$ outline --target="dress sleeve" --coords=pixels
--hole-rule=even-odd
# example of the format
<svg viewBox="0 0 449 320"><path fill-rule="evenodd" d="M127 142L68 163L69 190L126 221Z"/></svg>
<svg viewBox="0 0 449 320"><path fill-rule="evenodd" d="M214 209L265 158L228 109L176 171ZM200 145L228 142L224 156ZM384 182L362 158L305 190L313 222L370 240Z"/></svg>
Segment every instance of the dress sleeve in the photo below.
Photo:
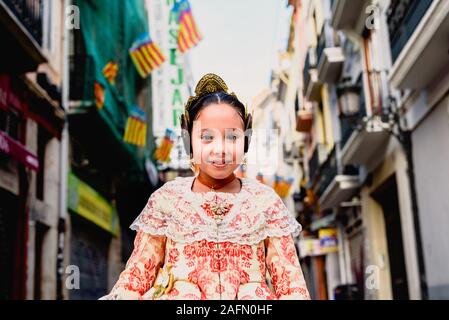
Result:
<svg viewBox="0 0 449 320"><path fill-rule="evenodd" d="M307 288L294 243L293 236L297 237L303 228L296 220L285 205L281 198L272 190L268 197L268 209L264 211L265 215L267 232L267 237L264 242L266 251L266 264L271 276L273 287L278 299L310 299L309 293Z"/></svg>
<svg viewBox="0 0 449 320"><path fill-rule="evenodd" d="M162 265L164 260L166 239L165 232L167 225L166 214L164 208L164 189L160 188L151 194L146 205L140 214L131 225L130 228L137 231L136 237L134 241L134 249L126 264L125 270L120 275L118 280L109 294L100 298L102 300L123 300L142 299L142 296L152 287L159 269Z"/></svg>
<svg viewBox="0 0 449 320"><path fill-rule="evenodd" d="M150 289L153 284L158 271L164 260L166 236L157 236L151 235L142 231L138 231L134 243L134 249L126 264L125 270L120 275L118 280L109 294L100 298L100 300L139 300Z"/></svg>
<svg viewBox="0 0 449 320"><path fill-rule="evenodd" d="M272 282L277 298L281 299L310 300L310 296L306 284L296 251L292 236L288 235L289 236L275 237L269 237L265 239L266 257L266 263L271 276Z"/></svg>
<svg viewBox="0 0 449 320"><path fill-rule="evenodd" d="M275 191L271 189L266 197L262 197L264 211L266 224L266 235L270 237L280 237L288 235L298 236L302 230L302 226L298 223L284 203L282 199L279 197Z"/></svg>

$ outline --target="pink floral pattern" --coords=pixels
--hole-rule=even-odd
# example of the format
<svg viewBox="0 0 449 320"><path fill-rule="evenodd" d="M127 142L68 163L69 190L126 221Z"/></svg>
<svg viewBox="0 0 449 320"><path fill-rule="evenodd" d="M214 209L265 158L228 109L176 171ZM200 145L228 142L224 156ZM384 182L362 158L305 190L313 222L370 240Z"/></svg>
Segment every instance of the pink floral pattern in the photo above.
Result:
<svg viewBox="0 0 449 320"><path fill-rule="evenodd" d="M172 290L155 298L163 299L310 299L299 262L292 236L300 232L300 226L292 217L283 203L273 190L255 180L245 179L241 193L236 194L214 193L196 194L189 192L192 178L179 178L153 193L144 209L131 227L137 231L133 252L113 289L101 299L154 299L155 287L163 283L163 276L158 276L160 270L171 273L175 280ZM219 223L208 213L210 201L218 197L231 204L223 219ZM271 277L273 289L268 286L266 278L267 266Z"/></svg>

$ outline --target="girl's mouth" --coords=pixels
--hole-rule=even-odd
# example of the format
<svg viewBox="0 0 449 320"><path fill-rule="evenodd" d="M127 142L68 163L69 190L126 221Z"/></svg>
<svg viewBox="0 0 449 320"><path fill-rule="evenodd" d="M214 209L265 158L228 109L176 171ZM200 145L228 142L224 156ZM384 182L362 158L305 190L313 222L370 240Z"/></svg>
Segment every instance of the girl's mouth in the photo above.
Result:
<svg viewBox="0 0 449 320"><path fill-rule="evenodd" d="M225 167L228 165L225 163L214 163L216 162L212 163L213 166L220 169Z"/></svg>
<svg viewBox="0 0 449 320"><path fill-rule="evenodd" d="M215 167L218 168L223 168L227 166L230 162L229 161L221 160L211 160L213 161L209 161L209 165L210 164Z"/></svg>

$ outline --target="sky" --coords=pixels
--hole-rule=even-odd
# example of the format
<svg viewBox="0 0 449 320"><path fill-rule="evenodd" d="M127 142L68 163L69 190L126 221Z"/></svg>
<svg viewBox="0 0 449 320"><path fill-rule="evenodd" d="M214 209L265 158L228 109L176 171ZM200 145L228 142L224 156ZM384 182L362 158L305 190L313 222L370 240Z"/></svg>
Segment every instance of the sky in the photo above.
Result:
<svg viewBox="0 0 449 320"><path fill-rule="evenodd" d="M222 77L227 84L231 92L235 92L242 102L250 104L252 98L269 85L271 70L276 66L279 49L285 51L287 43L290 19L292 12L292 8L287 6L287 0L190 0L193 14L198 27L203 37L202 41L190 52L190 61L195 84L205 74L210 72L215 73Z"/></svg>

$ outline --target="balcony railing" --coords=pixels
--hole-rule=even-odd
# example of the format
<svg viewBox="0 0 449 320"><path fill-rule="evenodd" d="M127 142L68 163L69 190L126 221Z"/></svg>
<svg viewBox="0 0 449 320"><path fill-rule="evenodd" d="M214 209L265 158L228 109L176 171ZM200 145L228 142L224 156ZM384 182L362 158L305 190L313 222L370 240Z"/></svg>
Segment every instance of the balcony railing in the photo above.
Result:
<svg viewBox="0 0 449 320"><path fill-rule="evenodd" d="M322 57L324 50L327 46L326 40L325 29L324 24L323 29L318 40L317 51L317 59L318 63L319 63Z"/></svg>
<svg viewBox="0 0 449 320"><path fill-rule="evenodd" d="M336 144L329 155L327 159L323 164L320 169L319 178L317 182L318 188L318 194L320 197L323 193L331 183L338 173L338 168L337 149L338 145Z"/></svg>
<svg viewBox="0 0 449 320"><path fill-rule="evenodd" d="M320 82L325 83L334 84L340 77L345 57L342 49L340 46L340 40L339 35L331 26L327 20L326 20L323 25L318 41L317 50L317 66L318 78Z"/></svg>
<svg viewBox="0 0 449 320"><path fill-rule="evenodd" d="M318 78L317 64L316 51L316 47L310 47L306 56L303 73L303 93L307 100L312 101L321 101L321 87L322 85Z"/></svg>
<svg viewBox="0 0 449 320"><path fill-rule="evenodd" d="M337 35L329 24L330 23L326 20L323 25L322 28L321 32L318 39L317 52L317 60L318 64L319 64L323 54L325 48L335 47L339 46L339 41Z"/></svg>
<svg viewBox="0 0 449 320"><path fill-rule="evenodd" d="M307 54L306 58L303 72L303 76L304 84L305 84L309 83L310 79L310 70L316 68L316 63L311 55L312 55L311 49L312 51L313 49L314 48L310 48Z"/></svg>
<svg viewBox="0 0 449 320"><path fill-rule="evenodd" d="M320 164L319 161L319 154L318 145L315 149L311 159L310 158L309 165L309 180L312 182L318 169Z"/></svg>
<svg viewBox="0 0 449 320"><path fill-rule="evenodd" d="M37 43L41 46L42 44L42 35L43 25L42 21L43 13L43 0L2 0L6 5L13 13L26 29Z"/></svg>
<svg viewBox="0 0 449 320"><path fill-rule="evenodd" d="M396 61L405 46L417 27L419 23L429 8L433 1L434 0L395 0L392 1L387 13L387 18L393 61Z"/></svg>
<svg viewBox="0 0 449 320"><path fill-rule="evenodd" d="M311 158L309 161L309 181L313 184L315 179L320 173L320 167L324 162L327 158L328 152L326 145L322 143L317 143Z"/></svg>

